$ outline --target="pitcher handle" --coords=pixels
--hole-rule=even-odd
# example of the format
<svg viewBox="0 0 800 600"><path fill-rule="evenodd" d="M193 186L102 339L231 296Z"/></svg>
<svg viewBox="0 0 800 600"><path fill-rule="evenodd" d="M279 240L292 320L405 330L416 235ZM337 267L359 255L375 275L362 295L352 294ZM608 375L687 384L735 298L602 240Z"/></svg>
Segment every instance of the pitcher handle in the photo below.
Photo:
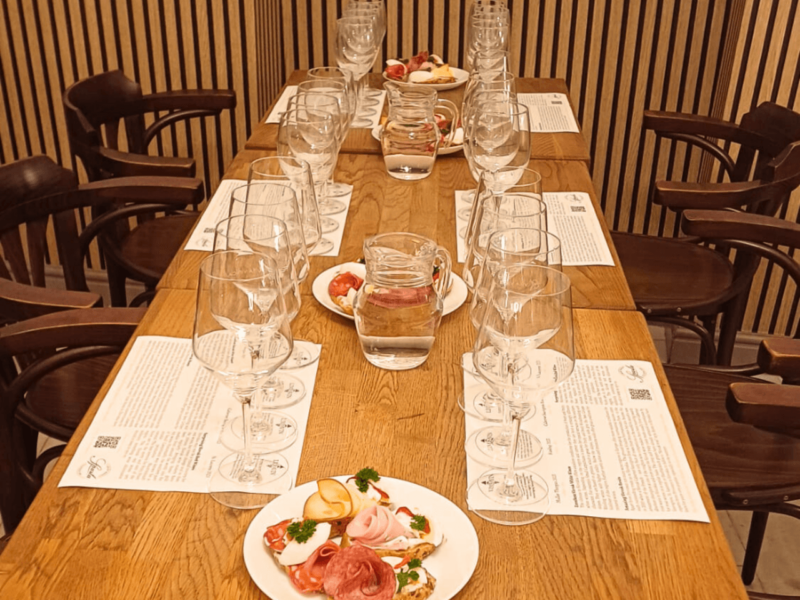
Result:
<svg viewBox="0 0 800 600"><path fill-rule="evenodd" d="M452 114L450 132L445 139L445 147L449 147L452 143L456 131L458 126L459 115L459 111L455 103L447 99L439 98L436 103L436 108L441 108Z"/></svg>
<svg viewBox="0 0 800 600"><path fill-rule="evenodd" d="M439 266L439 278L434 284L434 289L443 301L450 287L452 264L450 253L444 248L438 245L434 262L434 266Z"/></svg>

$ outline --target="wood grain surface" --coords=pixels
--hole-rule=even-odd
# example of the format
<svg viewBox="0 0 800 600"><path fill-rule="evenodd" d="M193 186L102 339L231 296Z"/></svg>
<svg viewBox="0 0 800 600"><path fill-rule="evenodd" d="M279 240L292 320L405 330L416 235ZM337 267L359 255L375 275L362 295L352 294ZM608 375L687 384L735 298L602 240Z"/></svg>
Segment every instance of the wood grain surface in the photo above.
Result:
<svg viewBox="0 0 800 600"><path fill-rule="evenodd" d="M590 165L591 161L587 144L582 133L533 133L531 143L531 153L533 159L578 160ZM268 150L276 149L278 125L265 122L273 107L274 102L264 115L259 124L254 127L252 135L245 144L245 149ZM373 138L369 129L351 129L341 148L341 154L349 153L382 154L379 142ZM557 92L569 95L569 91L563 79L541 79L519 78L517 82L517 93L532 93ZM439 92L439 97L454 101L460 111L465 85L451 90ZM304 80L306 71L298 70L292 73L285 85L296 85ZM381 90L384 80L381 74L373 74L370 75L370 86ZM384 115L388 107L384 102Z"/></svg>
<svg viewBox="0 0 800 600"><path fill-rule="evenodd" d="M335 180L355 185L345 230L342 248L338 257L312 257L310 275L303 287L309 290L314 278L325 269L362 256L361 246L364 238L375 233L391 231L409 231L428 236L446 247L453 258L455 271L460 275L463 264L457 264L454 189L469 189L475 186L464 159L456 156L438 158L431 177L415 182L406 182L392 178L386 173L382 157L373 155L341 154L339 160ZM529 166L542 174L544 191L583 191L590 194L617 266L564 267L564 271L572 278L574 289L573 301L576 307L635 310L635 306L610 238L588 171L582 163L575 161L555 161L535 160ZM207 253L180 250L159 284L159 289L196 289L199 265ZM275 154L271 152L242 151L238 154L224 177L246 179L249 164L258 157Z"/></svg>
<svg viewBox="0 0 800 600"><path fill-rule="evenodd" d="M108 381L0 559L0 598L149 599L153 598L254 599L265 597L250 580L242 556L243 537L255 512L236 511L219 505L207 495L73 488L57 489L57 484L109 386ZM584 358L652 360L710 517L711 524L669 521L636 521L558 516L513 529L488 523L467 512L479 535L480 555L476 571L458 598L702 599L747 598L641 314L630 311L575 310L577 356ZM412 371L393 372L376 369L363 359L352 322L332 314L315 302L306 300L292 328L297 337L324 344L297 483L325 476L352 473L369 464L382 474L419 483L449 498L466 512L466 485L463 416L455 401L463 386L459 358L472 344L473 331L465 309L444 320L427 363ZM161 290L138 330L138 334L190 337L196 296L192 290Z"/></svg>

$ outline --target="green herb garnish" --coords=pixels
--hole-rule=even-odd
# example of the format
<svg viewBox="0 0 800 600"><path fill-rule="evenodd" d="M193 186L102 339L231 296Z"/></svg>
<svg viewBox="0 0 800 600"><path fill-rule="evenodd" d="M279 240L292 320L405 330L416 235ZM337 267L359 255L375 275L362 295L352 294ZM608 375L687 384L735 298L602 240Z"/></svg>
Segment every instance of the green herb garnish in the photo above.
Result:
<svg viewBox="0 0 800 600"><path fill-rule="evenodd" d="M355 477L355 485L362 493L366 493L368 491L369 483L367 483L371 480L376 482L380 480L380 476L378 475L377 471L371 468L364 468L357 473Z"/></svg>
<svg viewBox="0 0 800 600"><path fill-rule="evenodd" d="M412 571L404 572L402 571L395 574L398 582L398 592L412 581L416 581L419 579L419 575L416 571Z"/></svg>
<svg viewBox="0 0 800 600"><path fill-rule="evenodd" d="M415 530L421 531L425 530L427 524L427 520L424 516L420 515L415 515L411 520L410 527Z"/></svg>
<svg viewBox="0 0 800 600"><path fill-rule="evenodd" d="M421 567L422 562L421 559L411 559L408 564L409 569L413 569Z"/></svg>
<svg viewBox="0 0 800 600"><path fill-rule="evenodd" d="M287 534L292 538L299 543L304 543L310 539L316 530L317 521L309 520L303 520L305 521L291 523L287 528Z"/></svg>

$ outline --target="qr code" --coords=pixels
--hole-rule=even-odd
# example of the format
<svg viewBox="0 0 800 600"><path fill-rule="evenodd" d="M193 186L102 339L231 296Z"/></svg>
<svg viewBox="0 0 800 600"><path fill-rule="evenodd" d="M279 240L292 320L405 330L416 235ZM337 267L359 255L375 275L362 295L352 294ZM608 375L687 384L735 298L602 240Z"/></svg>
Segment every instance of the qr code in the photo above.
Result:
<svg viewBox="0 0 800 600"><path fill-rule="evenodd" d="M570 207L572 212L582 212L580 213L586 212L586 207L582 206L572 206Z"/></svg>
<svg viewBox="0 0 800 600"><path fill-rule="evenodd" d="M99 436L96 441L94 445L95 448L107 448L116 449L121 438L122 437L116 436Z"/></svg>
<svg viewBox="0 0 800 600"><path fill-rule="evenodd" d="M652 400L652 396L649 389L629 389L630 399L633 400Z"/></svg>

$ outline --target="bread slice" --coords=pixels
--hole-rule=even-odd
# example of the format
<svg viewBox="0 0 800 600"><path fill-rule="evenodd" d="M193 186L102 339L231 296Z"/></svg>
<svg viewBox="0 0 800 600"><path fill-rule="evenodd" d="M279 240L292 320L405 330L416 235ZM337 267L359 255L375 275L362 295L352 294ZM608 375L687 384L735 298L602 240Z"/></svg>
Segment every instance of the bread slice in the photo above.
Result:
<svg viewBox="0 0 800 600"><path fill-rule="evenodd" d="M376 553L379 557L385 557L389 556L396 557L404 557L408 556L411 560L416 559L420 559L421 560L432 554L436 548L431 542L424 542L419 544L414 545L407 549L403 550L374 549Z"/></svg>
<svg viewBox="0 0 800 600"><path fill-rule="evenodd" d="M344 302L343 300L346 300L346 296L335 296L331 295L330 298L342 311L351 316L355 315L353 309L349 304Z"/></svg>
<svg viewBox="0 0 800 600"><path fill-rule="evenodd" d="M424 600L430 597L434 590L436 584L436 580L426 569L427 582L421 587L412 591L407 592L405 587L399 592L395 594L393 600Z"/></svg>

